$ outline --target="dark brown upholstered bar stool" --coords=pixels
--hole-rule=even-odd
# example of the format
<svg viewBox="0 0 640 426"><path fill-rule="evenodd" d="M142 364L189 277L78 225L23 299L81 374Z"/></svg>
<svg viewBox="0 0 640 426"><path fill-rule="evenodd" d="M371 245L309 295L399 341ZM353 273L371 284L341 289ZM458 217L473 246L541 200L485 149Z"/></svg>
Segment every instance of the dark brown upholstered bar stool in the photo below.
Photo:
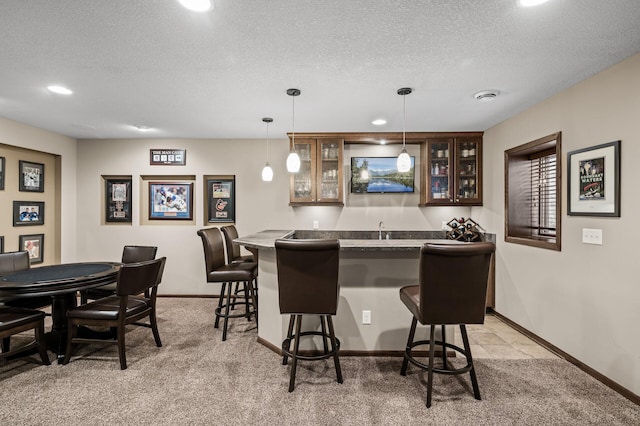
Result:
<svg viewBox="0 0 640 426"><path fill-rule="evenodd" d="M222 340L226 340L229 318L246 317L249 321L255 312L257 319L257 300L255 295L254 286L257 275L257 263L251 262L225 263L225 257L223 236L217 227L202 229L196 232L202 238L205 260L205 267L207 282L222 284L217 308L215 310L215 320L214 327L219 328L219 319L224 318ZM238 302L239 296L232 294L232 283L242 283L244 296L242 302ZM239 304L243 304L245 308L244 312L229 312Z"/></svg>
<svg viewBox="0 0 640 426"><path fill-rule="evenodd" d="M241 255L240 245L233 241L238 238L238 233L236 227L233 225L228 225L220 228L224 236L226 249L227 259L227 263L244 262L252 262L257 263L257 259L255 253L248 255Z"/></svg>
<svg viewBox="0 0 640 426"><path fill-rule="evenodd" d="M495 244L487 242L456 244L425 244L421 249L419 273L419 285L407 286L400 289L400 299L412 313L413 317L400 375L406 375L408 362L428 371L426 407L431 407L432 393L433 373L452 375L466 373L470 374L475 399L481 399L465 324L483 324L485 315L487 283L491 258L495 250ZM446 341L445 325L460 325L464 349ZM466 356L466 366L458 368L448 367L446 348L450 348ZM416 360L412 354L412 348L422 345L429 345L429 356L428 365ZM418 320L421 324L430 326L430 340L413 341ZM435 345L442 345L442 367L434 366ZM442 340L435 340L436 325L442 326Z"/></svg>
<svg viewBox="0 0 640 426"><path fill-rule="evenodd" d="M276 250L280 314L290 314L287 336L282 345L283 365L287 365L288 357L292 358L289 388L289 392L294 391L297 360L319 360L333 357L338 383L342 383L343 379L338 355L340 343L335 335L332 318L337 312L339 296L339 257L340 245L338 240L298 240L280 239L275 242ZM315 336L322 336L324 350L321 354L302 355L299 351L300 339L304 336ZM303 315L316 315L320 317L321 331L300 331ZM290 347L292 339L294 343L294 349L292 353ZM327 348L327 337L330 341L331 349Z"/></svg>
<svg viewBox="0 0 640 426"><path fill-rule="evenodd" d="M133 263L146 261L155 259L157 252L157 246L124 245L121 261L123 263ZM86 304L90 300L94 300L109 296L114 295L116 290L116 283L111 283L103 286L82 291L81 294L81 304ZM145 297L149 297L149 293L145 293Z"/></svg>
<svg viewBox="0 0 640 426"><path fill-rule="evenodd" d="M0 361L14 355L30 351L35 348L37 348L43 364L49 365L50 363L46 347L44 329L44 320L45 314L41 311L16 307L0 306L0 338L2 342L2 349L0 355ZM8 344L10 336L17 334L30 329L35 329L35 341L11 350L9 349Z"/></svg>
<svg viewBox="0 0 640 426"><path fill-rule="evenodd" d="M157 347L162 346L157 326L156 311L157 286L161 283L166 257L143 262L123 264L118 273L116 291L115 295L99 299L67 311L68 334L66 350L63 364L67 364L71 358L73 343L84 343L117 344L121 370L127 369L125 349L125 326L130 324L137 325L143 325L151 328ZM114 339L100 339L76 337L79 325L100 326L116 328L116 335ZM138 323L139 319L149 317L149 324ZM139 296L146 290L150 290L150 298Z"/></svg>
<svg viewBox="0 0 640 426"><path fill-rule="evenodd" d="M6 274L23 270L30 269L30 264L29 253L26 251L16 251L14 252L0 253L0 276ZM17 298L10 298L0 299L0 305L31 309L39 309L51 305L52 301L51 296L37 296L39 297ZM2 342L4 350L8 351L10 347L10 335L4 336Z"/></svg>

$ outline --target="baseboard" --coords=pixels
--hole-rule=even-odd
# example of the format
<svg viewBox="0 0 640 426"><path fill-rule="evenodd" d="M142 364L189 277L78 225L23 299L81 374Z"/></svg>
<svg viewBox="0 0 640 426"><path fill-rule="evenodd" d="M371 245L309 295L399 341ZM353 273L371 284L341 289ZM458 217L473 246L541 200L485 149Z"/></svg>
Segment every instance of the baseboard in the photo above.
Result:
<svg viewBox="0 0 640 426"><path fill-rule="evenodd" d="M532 333L528 330L506 317L492 309L492 315L537 343L558 356L574 365L584 372L618 393L634 403L640 406L640 396L635 394L628 389L624 387L595 370L542 338Z"/></svg>

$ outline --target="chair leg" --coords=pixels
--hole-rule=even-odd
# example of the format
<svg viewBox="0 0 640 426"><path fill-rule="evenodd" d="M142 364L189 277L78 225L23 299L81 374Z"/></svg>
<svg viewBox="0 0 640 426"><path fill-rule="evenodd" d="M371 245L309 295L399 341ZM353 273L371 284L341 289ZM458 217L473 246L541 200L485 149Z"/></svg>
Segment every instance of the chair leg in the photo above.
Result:
<svg viewBox="0 0 640 426"><path fill-rule="evenodd" d="M481 400L480 393L474 366L472 358L471 350L468 339L466 328L465 324L460 324L460 328L465 350L466 355L467 363L471 365L470 373L473 390L475 399Z"/></svg>
<svg viewBox="0 0 640 426"><path fill-rule="evenodd" d="M337 379L338 383L343 383L343 379L342 375L341 366L340 366L336 339L333 324L331 316L326 316L326 319L329 330L332 351L334 352L333 359L334 357L334 364L336 371Z"/></svg>
<svg viewBox="0 0 640 426"><path fill-rule="evenodd" d="M223 332L222 341L226 341L226 337L228 328L229 313L231 302L232 289L232 285L230 282L227 288L226 304L223 325Z"/></svg>
<svg viewBox="0 0 640 426"><path fill-rule="evenodd" d="M435 351L435 326L431 325L430 329L429 354L429 367L428 371L427 394L427 398L426 405L429 409L431 405L432 396L433 376L434 359Z"/></svg>
<svg viewBox="0 0 640 426"><path fill-rule="evenodd" d="M295 379L297 364L301 329L302 315L296 315L296 325L294 349L290 376L290 380L288 392L293 392L295 385Z"/></svg>
<svg viewBox="0 0 640 426"><path fill-rule="evenodd" d="M38 350L41 358L44 365L50 365L49 357L47 351L45 337L44 323L42 320L35 330L35 334L36 340L38 344Z"/></svg>
<svg viewBox="0 0 640 426"><path fill-rule="evenodd" d="M120 367L122 371L127 368L126 356L125 349L125 328L123 324L118 326L118 352L120 363Z"/></svg>
<svg viewBox="0 0 640 426"><path fill-rule="evenodd" d="M72 349L73 345L72 340L77 334L77 326L70 321L69 319L67 327L67 343L64 357L63 361L63 365L67 365L71 357Z"/></svg>
<svg viewBox="0 0 640 426"><path fill-rule="evenodd" d="M292 315L290 317L287 334L286 338L287 346L285 349L283 345L283 358L282 365L287 365L288 359L288 357L284 351L286 348L286 351L290 351L290 345L293 334L293 329L295 321L295 317L296 316Z"/></svg>
<svg viewBox="0 0 640 426"><path fill-rule="evenodd" d="M404 356L401 370L400 374L403 376L406 376L407 367L408 367L409 358L411 351L411 346L413 342L415 334L417 323L417 318L413 317L407 342Z"/></svg>
<svg viewBox="0 0 640 426"><path fill-rule="evenodd" d="M157 346L158 347L162 347L162 343L160 338L158 329L157 325L157 321L155 307L150 314L150 323L152 330L155 342Z"/></svg>
<svg viewBox="0 0 640 426"><path fill-rule="evenodd" d="M226 282L223 282L221 288L220 294L219 295L219 299L217 311L220 312L220 310L223 304L223 299L225 298L226 288ZM216 315L214 324L214 328L219 328L219 322L220 316Z"/></svg>
<svg viewBox="0 0 640 426"><path fill-rule="evenodd" d="M10 349L10 341L11 337L10 336L2 339L1 344L1 351L4 352L8 352Z"/></svg>

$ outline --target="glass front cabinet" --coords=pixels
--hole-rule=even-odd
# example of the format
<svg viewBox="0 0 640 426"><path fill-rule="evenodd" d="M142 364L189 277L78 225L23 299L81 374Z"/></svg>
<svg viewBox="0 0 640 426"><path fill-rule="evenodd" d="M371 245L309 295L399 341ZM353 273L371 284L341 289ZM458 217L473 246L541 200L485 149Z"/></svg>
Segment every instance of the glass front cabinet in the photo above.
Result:
<svg viewBox="0 0 640 426"><path fill-rule="evenodd" d="M481 137L453 137L455 138L428 139L426 145L426 166L425 174L427 178L424 205L482 205L482 141Z"/></svg>
<svg viewBox="0 0 640 426"><path fill-rule="evenodd" d="M295 138L295 149L301 160L300 172L291 174L290 193L290 205L307 205L311 204L324 205L343 205L343 179L342 175L343 155L343 139L331 138Z"/></svg>

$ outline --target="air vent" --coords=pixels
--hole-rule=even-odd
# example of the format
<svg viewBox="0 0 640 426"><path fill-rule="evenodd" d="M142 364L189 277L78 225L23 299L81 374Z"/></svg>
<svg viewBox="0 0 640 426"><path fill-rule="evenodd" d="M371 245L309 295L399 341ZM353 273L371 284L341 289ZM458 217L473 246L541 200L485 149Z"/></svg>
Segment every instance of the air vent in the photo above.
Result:
<svg viewBox="0 0 640 426"><path fill-rule="evenodd" d="M495 90L483 90L485 91L481 91L474 94L474 98L479 101L484 102L490 101L496 98L500 93L499 91Z"/></svg>

